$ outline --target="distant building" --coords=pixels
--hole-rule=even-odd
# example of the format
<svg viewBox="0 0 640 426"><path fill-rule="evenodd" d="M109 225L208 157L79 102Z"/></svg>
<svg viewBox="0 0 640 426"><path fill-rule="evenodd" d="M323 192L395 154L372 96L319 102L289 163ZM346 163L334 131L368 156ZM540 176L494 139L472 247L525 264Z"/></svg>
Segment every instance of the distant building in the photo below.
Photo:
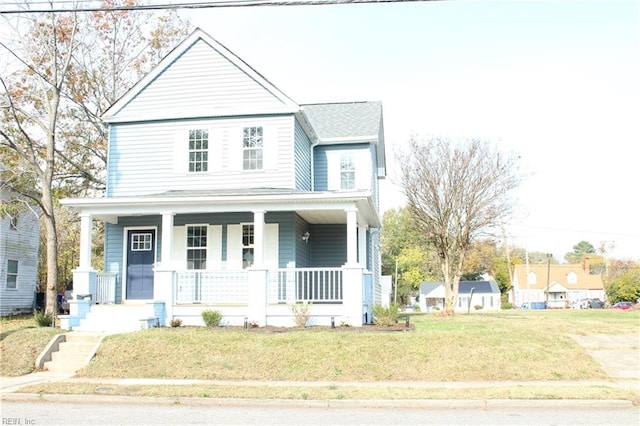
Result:
<svg viewBox="0 0 640 426"><path fill-rule="evenodd" d="M589 259L587 257L582 264L556 264L516 265L513 274L513 291L509 295L510 302L519 307L526 302L547 301L547 291L549 295L548 302L548 308L569 308L573 303L582 299L595 298L605 301L606 296L601 275L590 275Z"/></svg>
<svg viewBox="0 0 640 426"><path fill-rule="evenodd" d="M458 299L454 311L467 311L470 306L472 310L477 306L485 310L501 310L501 292L495 280L486 280L484 281L460 281L459 286ZM444 282L421 282L419 289L419 304L421 311L426 312L444 309L445 293Z"/></svg>

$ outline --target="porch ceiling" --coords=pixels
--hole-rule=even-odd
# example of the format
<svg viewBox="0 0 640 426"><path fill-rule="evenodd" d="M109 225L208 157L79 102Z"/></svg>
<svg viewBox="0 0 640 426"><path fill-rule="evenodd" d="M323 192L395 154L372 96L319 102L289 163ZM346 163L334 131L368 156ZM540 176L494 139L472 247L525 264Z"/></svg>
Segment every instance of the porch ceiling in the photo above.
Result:
<svg viewBox="0 0 640 426"><path fill-rule="evenodd" d="M372 199L370 192L327 192L315 193L311 192L295 193L272 192L235 194L227 193L196 193L188 191L178 193L175 192L135 197L121 197L70 199L61 200L62 204L93 216L94 218L116 224L118 217L127 216L160 215L166 213L176 214L246 212L261 210L266 212L285 211L294 211L310 224L327 224L346 223L346 210L356 208L358 212L358 223L377 228L381 226L380 218Z"/></svg>

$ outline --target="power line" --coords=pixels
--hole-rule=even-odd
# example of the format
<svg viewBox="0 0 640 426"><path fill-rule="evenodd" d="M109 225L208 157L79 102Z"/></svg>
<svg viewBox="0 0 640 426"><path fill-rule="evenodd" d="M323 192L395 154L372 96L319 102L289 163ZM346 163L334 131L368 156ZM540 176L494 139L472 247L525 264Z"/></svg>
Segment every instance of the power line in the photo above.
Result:
<svg viewBox="0 0 640 426"><path fill-rule="evenodd" d="M50 13L104 12L130 11L166 10L189 9L225 8L281 6L314 6L358 4L393 3L431 2L447 0L218 0L218 1L154 4L122 5L110 7L89 6L73 7L60 7L61 4L70 4L73 6L80 4L78 1L60 1L48 8L41 7L33 9L17 9L0 11L0 15L19 14ZM34 2L30 4L41 5L49 2ZM87 2L81 2L87 4Z"/></svg>

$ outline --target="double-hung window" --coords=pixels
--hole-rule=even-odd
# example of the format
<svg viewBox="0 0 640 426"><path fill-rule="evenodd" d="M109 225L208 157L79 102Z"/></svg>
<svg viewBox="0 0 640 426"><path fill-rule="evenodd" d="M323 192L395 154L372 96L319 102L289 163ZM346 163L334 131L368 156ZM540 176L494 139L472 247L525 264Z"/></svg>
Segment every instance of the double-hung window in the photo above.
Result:
<svg viewBox="0 0 640 426"><path fill-rule="evenodd" d="M245 127L243 130L243 170L259 170L263 168L263 127Z"/></svg>
<svg viewBox="0 0 640 426"><path fill-rule="evenodd" d="M199 225L197 226L187 226L187 269L206 269L207 245L207 225Z"/></svg>
<svg viewBox="0 0 640 426"><path fill-rule="evenodd" d="M204 130L189 130L189 172L208 172L208 149L209 139L208 130Z"/></svg>
<svg viewBox="0 0 640 426"><path fill-rule="evenodd" d="M340 188L344 190L355 189L355 166L352 154L348 153L343 153L340 157Z"/></svg>
<svg viewBox="0 0 640 426"><path fill-rule="evenodd" d="M8 260L7 267L7 274L6 289L17 289L18 269L18 260Z"/></svg>
<svg viewBox="0 0 640 426"><path fill-rule="evenodd" d="M242 255L243 269L247 268L253 265L254 259L254 224L242 224Z"/></svg>

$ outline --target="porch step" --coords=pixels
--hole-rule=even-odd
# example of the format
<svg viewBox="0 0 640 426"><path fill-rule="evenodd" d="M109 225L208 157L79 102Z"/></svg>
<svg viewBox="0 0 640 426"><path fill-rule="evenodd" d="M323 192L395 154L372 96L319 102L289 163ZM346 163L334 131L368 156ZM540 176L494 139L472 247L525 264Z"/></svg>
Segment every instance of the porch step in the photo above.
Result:
<svg viewBox="0 0 640 426"><path fill-rule="evenodd" d="M60 343L57 351L51 354L51 361L44 362L44 368L51 372L62 373L74 373L88 364L95 354L105 334L85 333L75 331L65 334L65 341Z"/></svg>
<svg viewBox="0 0 640 426"><path fill-rule="evenodd" d="M137 305L115 304L113 305L92 305L91 309L84 319L80 320L80 325L73 328L75 331L88 332L95 332L111 334L137 331L147 328L151 325L155 325L156 320L151 309L146 305Z"/></svg>

